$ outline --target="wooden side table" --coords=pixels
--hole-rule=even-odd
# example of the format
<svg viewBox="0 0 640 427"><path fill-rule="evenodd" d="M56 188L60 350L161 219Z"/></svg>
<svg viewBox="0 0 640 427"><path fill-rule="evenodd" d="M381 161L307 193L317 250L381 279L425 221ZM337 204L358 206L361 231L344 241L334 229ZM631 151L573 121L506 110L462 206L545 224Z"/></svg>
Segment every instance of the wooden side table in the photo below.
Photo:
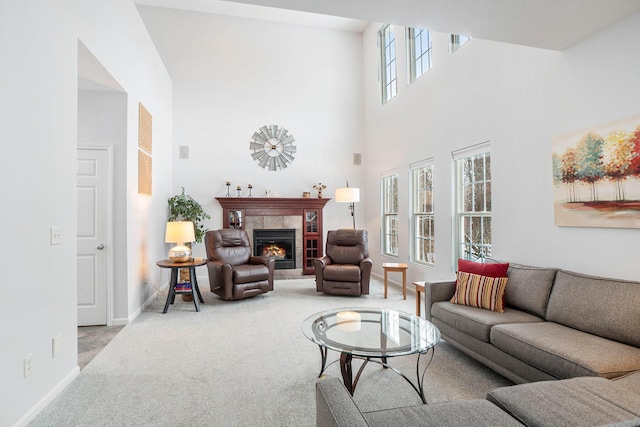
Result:
<svg viewBox="0 0 640 427"><path fill-rule="evenodd" d="M206 264L207 260L203 258L199 258L201 259L184 262L174 262L168 259L162 260L155 263L162 268L171 268L171 276L167 298L163 312L164 315L168 310L169 304L173 304L177 293L181 294L188 293L192 295L194 304L197 312L201 311L200 310L199 302L205 303L204 302L199 289L195 272L195 267L201 266ZM176 291L175 288L177 284L178 276L178 271L182 268L188 268L191 282L191 290L187 291Z"/></svg>
<svg viewBox="0 0 640 427"><path fill-rule="evenodd" d="M416 291L416 315L420 317L421 315L421 293L425 293L425 282L423 281L416 281L418 282L413 282L414 287L415 285Z"/></svg>
<svg viewBox="0 0 640 427"><path fill-rule="evenodd" d="M403 299L406 299L406 273L408 268L408 264L404 263L383 263L382 267L384 271L384 298L387 299L387 280L389 272L402 272L403 297Z"/></svg>

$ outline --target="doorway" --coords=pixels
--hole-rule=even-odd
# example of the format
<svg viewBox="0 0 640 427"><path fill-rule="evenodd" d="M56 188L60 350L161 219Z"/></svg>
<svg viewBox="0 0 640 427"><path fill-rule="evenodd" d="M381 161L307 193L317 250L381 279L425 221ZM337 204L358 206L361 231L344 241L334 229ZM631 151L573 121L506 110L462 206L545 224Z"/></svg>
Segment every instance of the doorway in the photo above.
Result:
<svg viewBox="0 0 640 427"><path fill-rule="evenodd" d="M110 324L109 316L111 304L111 250L109 225L112 221L109 214L111 203L111 153L109 148L91 147L79 147L77 151L77 205L78 209L77 238L77 284L78 326L101 325Z"/></svg>

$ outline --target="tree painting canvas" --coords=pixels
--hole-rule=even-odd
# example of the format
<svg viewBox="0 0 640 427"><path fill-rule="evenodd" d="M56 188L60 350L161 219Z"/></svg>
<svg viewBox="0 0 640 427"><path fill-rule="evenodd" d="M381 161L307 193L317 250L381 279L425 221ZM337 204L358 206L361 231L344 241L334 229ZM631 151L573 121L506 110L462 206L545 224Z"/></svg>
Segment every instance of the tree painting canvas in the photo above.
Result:
<svg viewBox="0 0 640 427"><path fill-rule="evenodd" d="M604 125L591 128L554 138L553 143L554 216L556 226L635 228L640 228L640 115Z"/></svg>

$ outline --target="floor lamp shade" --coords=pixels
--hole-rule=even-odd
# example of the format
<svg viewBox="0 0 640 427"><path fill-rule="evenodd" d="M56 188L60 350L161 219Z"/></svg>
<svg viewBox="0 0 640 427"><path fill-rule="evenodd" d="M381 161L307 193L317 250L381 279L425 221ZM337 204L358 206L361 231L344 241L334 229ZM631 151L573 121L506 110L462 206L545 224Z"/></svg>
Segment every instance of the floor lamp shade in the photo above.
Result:
<svg viewBox="0 0 640 427"><path fill-rule="evenodd" d="M195 231L193 222L189 221L177 221L166 223L165 240L166 243L174 243L177 245L169 250L169 259L175 262L185 262L191 260L191 249L183 244L195 241Z"/></svg>
<svg viewBox="0 0 640 427"><path fill-rule="evenodd" d="M347 202L351 203L360 201L360 188L345 187L347 188L337 188L335 191L335 198L336 202Z"/></svg>
<svg viewBox="0 0 640 427"><path fill-rule="evenodd" d="M360 188L346 187L344 188L337 188L335 191L335 198L336 202L349 203L349 209L350 209L353 222L353 227L355 230L355 202L360 202Z"/></svg>

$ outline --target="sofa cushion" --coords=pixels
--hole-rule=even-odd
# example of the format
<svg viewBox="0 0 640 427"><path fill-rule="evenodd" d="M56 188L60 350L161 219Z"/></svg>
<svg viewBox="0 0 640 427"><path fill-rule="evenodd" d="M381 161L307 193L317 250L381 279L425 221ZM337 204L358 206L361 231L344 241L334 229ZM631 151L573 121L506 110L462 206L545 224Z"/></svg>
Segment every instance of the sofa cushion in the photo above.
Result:
<svg viewBox="0 0 640 427"><path fill-rule="evenodd" d="M528 324L504 324L495 326L490 332L490 342L499 349L529 364L558 378L569 378L581 376L599 376L609 378L614 378L640 369L640 348L634 347L573 329L553 322L541 322Z"/></svg>
<svg viewBox="0 0 640 427"><path fill-rule="evenodd" d="M626 421L632 419L637 418L640 411L640 395L631 393L621 384L603 378L583 377L560 381L544 381L499 388L490 391L487 396L488 399L528 426L573 426L582 425L589 426ZM620 406L621 401L626 403Z"/></svg>
<svg viewBox="0 0 640 427"><path fill-rule="evenodd" d="M640 282L635 282L595 277L561 270L557 273L553 289L549 301L546 318L547 320L565 325L586 332L635 346L640 348L640 334L637 329L640 324Z"/></svg>
<svg viewBox="0 0 640 427"><path fill-rule="evenodd" d="M454 295L450 301L455 304L459 304L487 309L501 313L504 311L504 294L507 284L508 278L504 277L491 277L459 271L457 274L456 287Z"/></svg>
<svg viewBox="0 0 640 427"><path fill-rule="evenodd" d="M512 307L533 314L539 317L545 317L549 297L557 270L552 268L542 268L510 263L508 272L509 282L505 292L505 306Z"/></svg>
<svg viewBox="0 0 640 427"><path fill-rule="evenodd" d="M393 426L414 426L421 425L444 426L494 427L509 426L521 426L523 425L493 404L486 400L473 400L446 402L390 409L381 411L367 412L363 414L370 426L378 426L382 427Z"/></svg>
<svg viewBox="0 0 640 427"><path fill-rule="evenodd" d="M453 304L449 302L437 302L432 305L431 310L432 317L441 321L460 331L465 333L485 342L489 342L491 328L495 325L506 323L522 323L543 322L543 319L527 313L506 307L503 313L499 313L479 308Z"/></svg>
<svg viewBox="0 0 640 427"><path fill-rule="evenodd" d="M496 262L492 263L483 263L468 261L469 260L458 259L458 271L476 274L489 277L507 277L507 272L509 267L509 263L500 263Z"/></svg>

